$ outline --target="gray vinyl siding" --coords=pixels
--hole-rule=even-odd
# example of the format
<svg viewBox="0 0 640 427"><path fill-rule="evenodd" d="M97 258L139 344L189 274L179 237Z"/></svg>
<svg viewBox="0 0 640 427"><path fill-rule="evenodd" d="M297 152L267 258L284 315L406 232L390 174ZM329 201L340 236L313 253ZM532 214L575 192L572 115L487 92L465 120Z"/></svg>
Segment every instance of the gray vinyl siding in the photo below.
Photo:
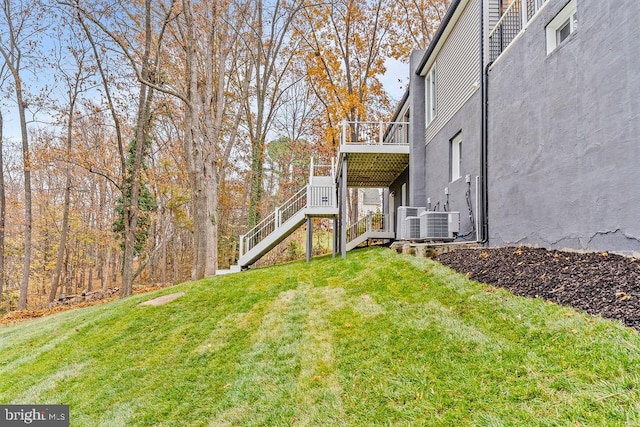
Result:
<svg viewBox="0 0 640 427"><path fill-rule="evenodd" d="M437 107L436 116L425 130L425 142L428 143L477 90L473 85L480 82L480 21L479 10L480 0L469 0L456 23L451 23L454 27L438 53L435 62L437 78L436 89L436 99Z"/></svg>

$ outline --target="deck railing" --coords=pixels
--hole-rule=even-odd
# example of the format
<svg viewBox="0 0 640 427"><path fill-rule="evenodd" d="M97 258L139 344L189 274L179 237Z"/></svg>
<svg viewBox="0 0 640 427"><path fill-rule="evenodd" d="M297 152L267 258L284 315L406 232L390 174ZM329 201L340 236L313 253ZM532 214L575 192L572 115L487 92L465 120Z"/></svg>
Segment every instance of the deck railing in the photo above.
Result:
<svg viewBox="0 0 640 427"><path fill-rule="evenodd" d="M309 186L307 206L311 208L318 207L327 207L336 206L336 190L334 186Z"/></svg>
<svg viewBox="0 0 640 427"><path fill-rule="evenodd" d="M306 185L262 220L245 234L240 236L240 258L252 249L277 229L302 210L308 207L312 208L317 207L336 207L336 195L335 187L331 186L316 186Z"/></svg>
<svg viewBox="0 0 640 427"><path fill-rule="evenodd" d="M498 22L489 35L489 61L495 61L500 55L526 26L531 19L544 4L547 0L514 0L503 14Z"/></svg>
<svg viewBox="0 0 640 427"><path fill-rule="evenodd" d="M377 212L379 213L369 213L365 216L347 228L347 243L348 243L368 232L376 232L385 231L384 214Z"/></svg>
<svg viewBox="0 0 640 427"><path fill-rule="evenodd" d="M306 207L333 207L337 206L336 201L335 186L306 185L252 228L239 238L239 256L241 257L256 246L268 236ZM332 159L330 165L315 164L313 157L310 162L310 171L309 182L313 183L315 179L319 180L323 177L329 177L332 183L335 177L335 166Z"/></svg>
<svg viewBox="0 0 640 427"><path fill-rule="evenodd" d="M305 186L280 206L268 215L255 226L244 234L240 236L240 257L249 251L272 233L285 222L301 210L305 208L307 203L307 186Z"/></svg>
<svg viewBox="0 0 640 427"><path fill-rule="evenodd" d="M307 186L305 186L289 199L279 207L275 209L276 219L276 228L278 227L287 221L301 210L305 208L307 204Z"/></svg>
<svg viewBox="0 0 640 427"><path fill-rule="evenodd" d="M344 121L342 126L341 143L348 145L375 145L398 144L408 144L408 136L409 122L348 122Z"/></svg>

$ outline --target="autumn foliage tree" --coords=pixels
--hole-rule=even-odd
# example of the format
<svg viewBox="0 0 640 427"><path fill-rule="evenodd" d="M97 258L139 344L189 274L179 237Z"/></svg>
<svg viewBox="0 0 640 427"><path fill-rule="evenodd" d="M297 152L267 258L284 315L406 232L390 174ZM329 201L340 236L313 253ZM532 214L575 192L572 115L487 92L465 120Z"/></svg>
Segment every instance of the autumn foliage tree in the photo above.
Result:
<svg viewBox="0 0 640 427"><path fill-rule="evenodd" d="M407 62L409 53L413 50L418 49L426 49L436 32L450 4L450 0L396 0L394 7L394 12L403 25L394 25L391 30L394 42L392 47L394 51L393 56Z"/></svg>
<svg viewBox="0 0 640 427"><path fill-rule="evenodd" d="M118 287L123 297L133 294L133 283L203 278L236 261L238 235L306 183L310 155L326 164L335 154L342 121L385 120L393 107L381 81L388 59L405 60L413 48L425 48L446 8L447 0L329 0L322 2L283 0L142 0L134 2L103 0L59 0L52 2L0 0L0 75L5 102L0 117L18 123L19 137L0 138L0 224L0 296L3 308L14 309L38 302L55 304L60 297L96 288ZM46 26L48 17L55 17L56 26Z"/></svg>
<svg viewBox="0 0 640 427"><path fill-rule="evenodd" d="M2 4L0 40L0 54L12 78L13 94L18 113L20 128L22 151L24 195L24 245L23 266L18 309L26 309L29 278L31 273L32 231L32 218L31 161L32 154L30 148L26 114L29 106L30 96L24 77L27 68L36 66L34 59L34 52L38 45L38 38L46 28L42 6L38 1L30 2L19 2L11 0L2 0Z"/></svg>

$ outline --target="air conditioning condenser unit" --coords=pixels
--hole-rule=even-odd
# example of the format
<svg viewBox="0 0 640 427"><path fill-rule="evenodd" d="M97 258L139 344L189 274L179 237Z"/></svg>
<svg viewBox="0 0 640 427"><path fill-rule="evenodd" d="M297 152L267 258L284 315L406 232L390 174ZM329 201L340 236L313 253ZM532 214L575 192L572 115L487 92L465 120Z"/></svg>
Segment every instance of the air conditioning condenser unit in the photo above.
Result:
<svg viewBox="0 0 640 427"><path fill-rule="evenodd" d="M443 240L447 241L455 239L456 235L459 231L460 216L460 212L445 212L425 211L420 214L420 231L421 229L420 239L429 240Z"/></svg>
<svg viewBox="0 0 640 427"><path fill-rule="evenodd" d="M400 206L398 209L397 240L415 240L420 239L421 232L420 230L421 224L419 215L427 210L425 207L416 207Z"/></svg>

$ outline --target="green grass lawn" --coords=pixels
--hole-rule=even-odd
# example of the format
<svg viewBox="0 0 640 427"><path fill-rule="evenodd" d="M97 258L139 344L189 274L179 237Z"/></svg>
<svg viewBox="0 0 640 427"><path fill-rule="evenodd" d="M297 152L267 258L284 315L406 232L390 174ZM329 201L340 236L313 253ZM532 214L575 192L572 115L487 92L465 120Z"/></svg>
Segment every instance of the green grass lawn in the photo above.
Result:
<svg viewBox="0 0 640 427"><path fill-rule="evenodd" d="M210 279L0 329L0 403L69 403L72 426L356 425L511 426L640 425L640 334L620 325L538 300L524 299L472 281L430 260L399 256L390 250L376 248L350 252L346 260L328 257ZM180 290L186 295L162 307L137 306L139 302Z"/></svg>

